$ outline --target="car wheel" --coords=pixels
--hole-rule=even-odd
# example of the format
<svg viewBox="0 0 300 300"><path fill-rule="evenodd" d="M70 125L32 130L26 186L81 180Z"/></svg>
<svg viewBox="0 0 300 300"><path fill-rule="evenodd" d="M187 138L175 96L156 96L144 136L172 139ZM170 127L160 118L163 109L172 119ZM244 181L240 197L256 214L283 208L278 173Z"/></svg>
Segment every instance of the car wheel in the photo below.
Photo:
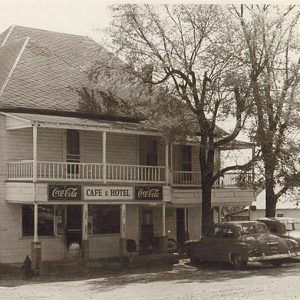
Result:
<svg viewBox="0 0 300 300"><path fill-rule="evenodd" d="M192 266L196 266L200 264L200 261L194 258L190 258L190 263Z"/></svg>
<svg viewBox="0 0 300 300"><path fill-rule="evenodd" d="M270 261L273 266L278 267L282 265L283 261L281 260L272 260Z"/></svg>
<svg viewBox="0 0 300 300"><path fill-rule="evenodd" d="M179 251L179 246L177 242L173 239L168 239L168 253L175 253Z"/></svg>
<svg viewBox="0 0 300 300"><path fill-rule="evenodd" d="M188 256L190 260L190 264L193 266L197 266L195 265L199 264L199 260L195 259L193 256L192 252L190 251L187 252L187 256Z"/></svg>
<svg viewBox="0 0 300 300"><path fill-rule="evenodd" d="M243 260L242 256L239 254L233 254L231 258L231 261L233 265L236 269L240 269L246 267L247 263L247 261Z"/></svg>

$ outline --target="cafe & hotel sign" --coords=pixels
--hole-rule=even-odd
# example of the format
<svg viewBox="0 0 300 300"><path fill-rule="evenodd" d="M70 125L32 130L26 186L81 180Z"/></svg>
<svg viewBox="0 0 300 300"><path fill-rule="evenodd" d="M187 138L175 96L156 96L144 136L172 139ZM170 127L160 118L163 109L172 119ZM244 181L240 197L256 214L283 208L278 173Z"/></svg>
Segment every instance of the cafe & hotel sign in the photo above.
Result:
<svg viewBox="0 0 300 300"><path fill-rule="evenodd" d="M133 187L111 186L84 186L84 190L83 195L84 200L133 200Z"/></svg>

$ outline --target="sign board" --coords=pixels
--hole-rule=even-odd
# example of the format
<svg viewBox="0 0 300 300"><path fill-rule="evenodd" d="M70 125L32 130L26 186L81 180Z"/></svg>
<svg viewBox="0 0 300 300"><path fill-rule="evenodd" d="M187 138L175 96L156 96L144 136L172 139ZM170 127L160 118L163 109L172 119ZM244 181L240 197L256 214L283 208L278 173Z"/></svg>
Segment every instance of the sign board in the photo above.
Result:
<svg viewBox="0 0 300 300"><path fill-rule="evenodd" d="M51 201L81 201L81 185L49 185L48 188L48 200Z"/></svg>
<svg viewBox="0 0 300 300"><path fill-rule="evenodd" d="M159 201L163 200L163 193L162 186L136 186L135 189L135 200L141 200L154 201Z"/></svg>
<svg viewBox="0 0 300 300"><path fill-rule="evenodd" d="M133 200L133 189L132 187L110 186L84 186L84 194L83 196L84 200Z"/></svg>

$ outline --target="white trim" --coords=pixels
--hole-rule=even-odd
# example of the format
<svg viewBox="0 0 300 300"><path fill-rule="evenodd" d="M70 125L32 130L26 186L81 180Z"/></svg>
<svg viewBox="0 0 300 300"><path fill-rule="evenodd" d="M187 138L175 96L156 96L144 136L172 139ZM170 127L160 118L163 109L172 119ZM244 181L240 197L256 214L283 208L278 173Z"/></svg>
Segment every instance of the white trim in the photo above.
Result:
<svg viewBox="0 0 300 300"><path fill-rule="evenodd" d="M8 32L1 45L1 47L5 45L9 37L15 26L16 25L12 25L11 27L10 25L10 28Z"/></svg>
<svg viewBox="0 0 300 300"><path fill-rule="evenodd" d="M5 81L0 90L0 98L3 93L13 73L26 47L30 38L28 37L27 37L14 63Z"/></svg>

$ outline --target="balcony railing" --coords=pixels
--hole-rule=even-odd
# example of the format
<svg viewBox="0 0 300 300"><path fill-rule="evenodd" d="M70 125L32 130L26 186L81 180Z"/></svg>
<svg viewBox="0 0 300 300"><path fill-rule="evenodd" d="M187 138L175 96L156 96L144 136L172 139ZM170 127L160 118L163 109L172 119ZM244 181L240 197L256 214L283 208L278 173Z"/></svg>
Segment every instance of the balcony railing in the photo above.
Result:
<svg viewBox="0 0 300 300"><path fill-rule="evenodd" d="M38 161L37 166L37 180L44 181L104 181L105 178L109 182L128 182L151 183L165 183L165 167L159 166L124 165L116 164L106 164L106 177L104 177L104 163L86 163L64 162L56 162ZM22 161L20 162L12 162L8 163L8 180L33 180L33 161Z"/></svg>
<svg viewBox="0 0 300 300"><path fill-rule="evenodd" d="M217 182L215 182L214 187L215 188L226 188L235 187L239 186L239 183L248 184L250 184L253 180L253 173L249 173L243 174L241 177L240 173L226 173L224 176L219 178ZM200 172L175 171L173 173L173 185L176 186L197 186L201 187L201 176Z"/></svg>
<svg viewBox="0 0 300 300"><path fill-rule="evenodd" d="M37 181L66 181L113 182L148 183L166 183L165 172L165 166L159 166L130 165L114 164L92 163L59 162L37 161ZM8 180L17 181L33 180L33 160L25 160L27 161L12 162L8 163ZM199 172L174 171L171 177L173 186L196 187L201 187L201 177ZM240 180L245 184L250 184L253 180L253 173L248 173L240 177L239 173L227 173L217 181L213 187L218 188L237 187Z"/></svg>

